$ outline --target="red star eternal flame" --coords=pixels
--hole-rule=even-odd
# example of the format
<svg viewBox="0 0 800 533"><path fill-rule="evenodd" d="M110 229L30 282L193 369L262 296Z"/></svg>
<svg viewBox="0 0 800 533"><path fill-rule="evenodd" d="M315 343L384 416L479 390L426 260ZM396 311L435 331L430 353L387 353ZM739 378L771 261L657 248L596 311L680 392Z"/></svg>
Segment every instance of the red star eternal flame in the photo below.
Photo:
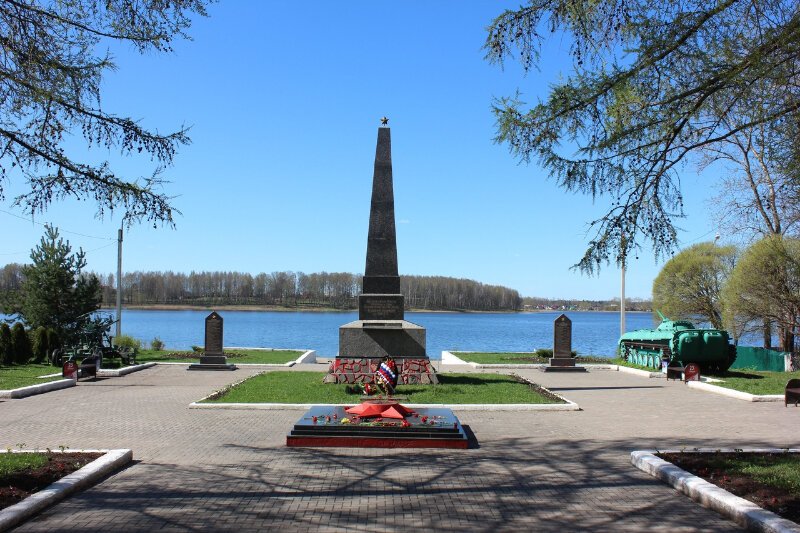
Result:
<svg viewBox="0 0 800 533"><path fill-rule="evenodd" d="M360 405L349 408L344 411L350 414L356 414L363 418L374 417L382 417L386 418L403 419L415 412L403 406L396 402L391 402L365 401Z"/></svg>

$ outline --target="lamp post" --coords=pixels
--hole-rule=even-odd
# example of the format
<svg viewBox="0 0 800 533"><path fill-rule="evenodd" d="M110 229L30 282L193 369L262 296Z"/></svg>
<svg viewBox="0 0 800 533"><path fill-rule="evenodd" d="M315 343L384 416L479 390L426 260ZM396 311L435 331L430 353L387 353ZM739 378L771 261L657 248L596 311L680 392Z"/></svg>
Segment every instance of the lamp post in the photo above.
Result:
<svg viewBox="0 0 800 533"><path fill-rule="evenodd" d="M120 228L118 231L118 253L117 276L116 312L116 329L115 342L121 335L121 312L122 290L122 253L123 229L125 217L123 217Z"/></svg>
<svg viewBox="0 0 800 533"><path fill-rule="evenodd" d="M626 272L625 257L623 254L621 264L621 287L620 310L620 336L624 335L626 331L625 322L625 274Z"/></svg>

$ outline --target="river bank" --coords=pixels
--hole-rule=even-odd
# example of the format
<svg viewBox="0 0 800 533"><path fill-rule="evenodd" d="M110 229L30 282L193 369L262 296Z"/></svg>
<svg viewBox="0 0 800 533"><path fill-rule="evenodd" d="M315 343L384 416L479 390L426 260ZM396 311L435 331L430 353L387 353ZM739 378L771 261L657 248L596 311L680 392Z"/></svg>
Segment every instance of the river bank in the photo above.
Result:
<svg viewBox="0 0 800 533"><path fill-rule="evenodd" d="M258 304L246 305L227 304L217 305L161 304L144 304L142 305L122 305L123 310L164 311L179 311L198 310L216 311L293 312L331 313L349 313L356 312L357 308L346 309L321 307L262 305ZM554 309L531 309L515 311L452 310L425 309L413 308L404 311L408 313L442 313L465 314L514 314L566 312L573 313L608 313L619 314L619 311L590 310L570 310L566 311ZM112 311L116 309L114 305L103 305L100 309L106 311ZM650 314L650 311L632 311L628 310L625 314Z"/></svg>

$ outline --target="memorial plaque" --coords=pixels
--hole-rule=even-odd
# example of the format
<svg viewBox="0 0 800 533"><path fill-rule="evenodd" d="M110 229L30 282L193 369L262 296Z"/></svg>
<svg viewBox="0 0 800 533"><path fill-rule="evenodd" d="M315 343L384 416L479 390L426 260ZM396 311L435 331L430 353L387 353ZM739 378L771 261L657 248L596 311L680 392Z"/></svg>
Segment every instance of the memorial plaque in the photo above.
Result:
<svg viewBox="0 0 800 533"><path fill-rule="evenodd" d="M223 356L223 318L215 312L213 312L206 318L205 325L205 356Z"/></svg>
<svg viewBox="0 0 800 533"><path fill-rule="evenodd" d="M565 371L586 372L586 367L575 365L575 359L572 355L571 344L572 333L571 328L571 321L566 315L562 314L554 321L554 329L553 356L550 360L550 364L542 369L545 371Z"/></svg>
<svg viewBox="0 0 800 533"><path fill-rule="evenodd" d="M404 316L403 299L403 295L387 295L363 294L359 296L359 320L402 320Z"/></svg>
<svg viewBox="0 0 800 533"><path fill-rule="evenodd" d="M205 349L204 353L200 358L200 364L190 364L187 370L237 370L236 366L227 362L227 358L223 352L223 318L214 311L206 318L205 325Z"/></svg>
<svg viewBox="0 0 800 533"><path fill-rule="evenodd" d="M571 321L566 315L562 314L554 321L554 333L553 356L555 358L566 358L571 357Z"/></svg>

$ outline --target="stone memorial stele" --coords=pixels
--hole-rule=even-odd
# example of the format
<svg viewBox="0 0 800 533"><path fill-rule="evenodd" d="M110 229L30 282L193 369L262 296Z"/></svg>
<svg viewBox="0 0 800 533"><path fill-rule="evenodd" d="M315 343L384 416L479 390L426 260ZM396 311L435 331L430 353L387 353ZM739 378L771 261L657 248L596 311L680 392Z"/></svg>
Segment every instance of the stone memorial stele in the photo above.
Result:
<svg viewBox="0 0 800 533"><path fill-rule="evenodd" d="M396 360L402 383L414 382L435 383L436 377L426 353L426 328L404 320L404 298L400 290L397 255L394 207L390 127L381 126L378 130L371 199L365 270L361 293L358 298L358 320L339 327L339 353L324 381L336 383L372 382L374 372L383 358L390 357Z"/></svg>
<svg viewBox="0 0 800 533"><path fill-rule="evenodd" d="M554 320L553 347L553 356L550 360L549 366L543 368L546 371L573 371L586 372L585 367L579 367L575 365L575 360L572 356L571 339L572 341L572 327L571 320L564 314L562 314Z"/></svg>
<svg viewBox="0 0 800 533"><path fill-rule="evenodd" d="M223 319L218 313L213 312L205 318L205 340L204 353L200 358L200 363L190 365L188 370L236 370L235 365L227 363L227 358L223 352Z"/></svg>

